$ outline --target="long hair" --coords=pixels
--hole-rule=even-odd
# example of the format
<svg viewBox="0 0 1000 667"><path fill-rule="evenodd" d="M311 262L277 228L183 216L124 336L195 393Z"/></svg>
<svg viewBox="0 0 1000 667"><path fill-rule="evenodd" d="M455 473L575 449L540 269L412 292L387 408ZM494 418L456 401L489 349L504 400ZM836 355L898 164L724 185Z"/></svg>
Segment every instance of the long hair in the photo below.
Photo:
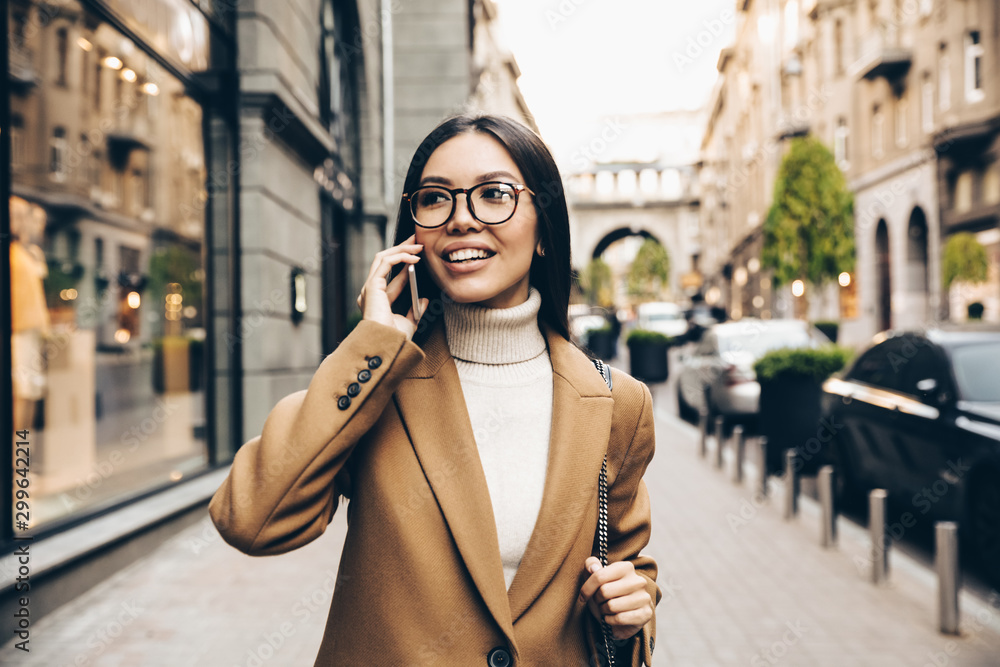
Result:
<svg viewBox="0 0 1000 667"><path fill-rule="evenodd" d="M505 147L524 178L525 184L536 194L531 199L536 211L544 257L534 254L529 272L529 283L541 293L539 318L569 341L568 308L571 285L570 234L568 211L560 174L549 149L533 131L510 118L489 114L462 114L444 120L419 145L410 163L403 186L403 192L411 192L418 187L426 163L432 153L444 142L462 133L477 132L490 135ZM443 296L422 262L416 266L420 296L429 298L431 311ZM397 216L393 245L399 245L415 232L415 224L409 207L401 202ZM393 306L404 314L409 307L409 299L400 298ZM389 280L400 270L405 270L405 264L395 266Z"/></svg>

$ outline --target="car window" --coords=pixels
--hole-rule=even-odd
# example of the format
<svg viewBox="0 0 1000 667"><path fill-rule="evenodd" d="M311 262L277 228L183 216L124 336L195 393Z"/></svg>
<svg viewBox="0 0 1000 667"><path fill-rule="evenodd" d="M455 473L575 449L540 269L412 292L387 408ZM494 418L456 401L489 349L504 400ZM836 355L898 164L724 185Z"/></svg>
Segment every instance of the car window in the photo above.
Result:
<svg viewBox="0 0 1000 667"><path fill-rule="evenodd" d="M964 399L972 401L1000 402L1000 341L965 345L955 348L951 353L956 380L960 396Z"/></svg>
<svg viewBox="0 0 1000 667"><path fill-rule="evenodd" d="M920 381L930 378L937 382L938 391L948 391L948 376L946 364L936 349L928 344L918 344L912 348L903 347L903 352L913 352L913 356L908 359L902 373L899 391L912 396L919 397L921 392L917 389L917 385Z"/></svg>
<svg viewBox="0 0 1000 667"><path fill-rule="evenodd" d="M896 360L900 357L901 345L898 339L893 338L879 344L870 349L861 356L848 375L849 379L885 389L896 389L902 386L899 374L890 359Z"/></svg>
<svg viewBox="0 0 1000 667"><path fill-rule="evenodd" d="M809 347L812 341L808 331L803 327L783 327L779 328L751 328L746 331L737 331L720 338L719 347L724 352L748 351L756 357L762 356L769 351L786 347Z"/></svg>

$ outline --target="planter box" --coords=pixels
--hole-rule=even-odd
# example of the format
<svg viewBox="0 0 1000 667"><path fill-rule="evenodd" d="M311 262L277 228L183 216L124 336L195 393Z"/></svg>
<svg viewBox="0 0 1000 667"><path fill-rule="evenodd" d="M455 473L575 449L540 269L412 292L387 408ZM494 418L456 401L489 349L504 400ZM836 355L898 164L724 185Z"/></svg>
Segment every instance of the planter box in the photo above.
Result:
<svg viewBox="0 0 1000 667"><path fill-rule="evenodd" d="M767 466L769 472L781 474L785 466L785 450L795 448L803 464L799 469L800 474L815 474L823 460L822 443L819 439L821 388L820 384L811 379L785 377L760 382L761 389L759 407L759 426L761 434L767 437Z"/></svg>
<svg viewBox="0 0 1000 667"><path fill-rule="evenodd" d="M617 351L617 336L611 331L594 330L587 333L587 347L594 355L603 360L609 360L615 358Z"/></svg>
<svg viewBox="0 0 1000 667"><path fill-rule="evenodd" d="M632 376L645 382L662 382L668 379L668 351L669 345L665 343L659 343L633 342L628 345L630 354L630 370Z"/></svg>

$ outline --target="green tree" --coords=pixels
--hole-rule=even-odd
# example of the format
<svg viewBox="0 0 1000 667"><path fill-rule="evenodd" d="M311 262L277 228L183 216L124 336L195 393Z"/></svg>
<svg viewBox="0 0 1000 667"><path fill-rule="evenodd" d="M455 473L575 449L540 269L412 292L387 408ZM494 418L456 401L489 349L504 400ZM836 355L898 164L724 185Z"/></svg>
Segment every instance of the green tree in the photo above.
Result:
<svg viewBox="0 0 1000 667"><path fill-rule="evenodd" d="M646 239L641 245L631 266L627 278L627 288L630 295L638 297L659 297L662 291L669 283L670 259L666 248L656 240Z"/></svg>
<svg viewBox="0 0 1000 667"><path fill-rule="evenodd" d="M962 232L950 236L945 244L942 265L942 278L946 291L956 280L972 283L981 283L987 281L988 259L986 249L976 238L972 233Z"/></svg>
<svg viewBox="0 0 1000 667"><path fill-rule="evenodd" d="M773 202L763 226L762 265L773 270L773 285L778 286L798 279L817 285L836 278L843 272L853 272L855 264L855 244L853 210L853 196L831 152L815 137L793 138L789 151L782 160L774 188Z"/></svg>
<svg viewBox="0 0 1000 667"><path fill-rule="evenodd" d="M604 307L610 307L613 303L613 278L610 266L598 256L589 262L580 276L580 287L589 304Z"/></svg>

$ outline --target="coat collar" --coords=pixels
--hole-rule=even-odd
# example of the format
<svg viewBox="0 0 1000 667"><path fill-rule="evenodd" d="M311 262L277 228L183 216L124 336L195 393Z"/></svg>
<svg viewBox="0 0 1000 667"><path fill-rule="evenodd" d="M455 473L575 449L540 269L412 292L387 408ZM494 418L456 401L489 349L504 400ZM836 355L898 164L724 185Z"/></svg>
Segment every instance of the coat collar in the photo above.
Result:
<svg viewBox="0 0 1000 667"><path fill-rule="evenodd" d="M598 477L610 434L613 404L608 387L584 352L542 323L553 371L553 411L547 471L541 508L532 534L510 590L506 589L490 497L455 363L448 350L442 318L437 319L420 338L425 357L401 382L394 397L415 451L468 570L484 601L514 648L513 625L541 593L560 567L577 537L590 505L596 506Z"/></svg>

